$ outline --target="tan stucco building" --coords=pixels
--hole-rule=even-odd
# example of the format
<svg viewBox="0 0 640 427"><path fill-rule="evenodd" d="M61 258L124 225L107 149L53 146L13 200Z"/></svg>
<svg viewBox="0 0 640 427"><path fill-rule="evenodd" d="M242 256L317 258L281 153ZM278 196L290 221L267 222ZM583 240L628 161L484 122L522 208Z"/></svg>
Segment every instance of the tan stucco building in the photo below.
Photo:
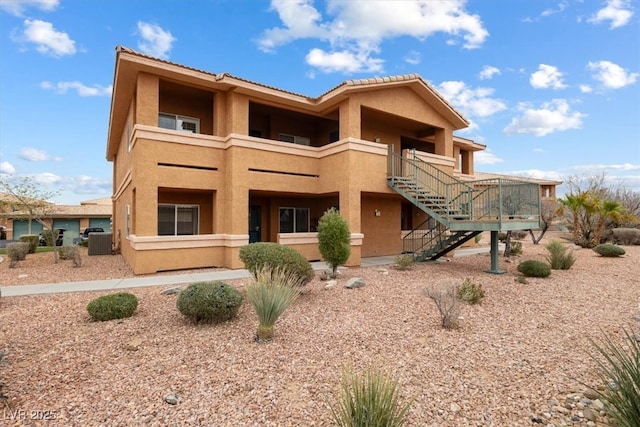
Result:
<svg viewBox="0 0 640 427"><path fill-rule="evenodd" d="M528 198L527 209L506 215L492 201L502 193L473 192L473 184L463 183L456 178L474 179L473 154L486 146L454 136L454 131L465 128L469 123L418 75L347 81L314 99L226 74L215 74L153 58L123 47L117 49L106 158L113 163L113 243L137 273L210 266L243 267L238 255L240 247L254 241L277 242L294 247L311 260L320 259L315 230L318 220L328 208L337 207L352 231L352 254L348 264L358 266L362 257L424 252L426 248L407 250L407 240L439 239L456 234L445 246L454 246L482 231L538 227L540 188L536 183L518 186L518 196Z"/></svg>

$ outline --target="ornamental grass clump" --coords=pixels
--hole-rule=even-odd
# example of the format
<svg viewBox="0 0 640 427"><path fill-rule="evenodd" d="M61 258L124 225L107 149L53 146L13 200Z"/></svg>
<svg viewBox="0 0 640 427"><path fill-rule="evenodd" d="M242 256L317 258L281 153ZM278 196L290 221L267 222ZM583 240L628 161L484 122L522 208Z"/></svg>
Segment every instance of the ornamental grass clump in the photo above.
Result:
<svg viewBox="0 0 640 427"><path fill-rule="evenodd" d="M604 257L618 257L623 255L626 253L624 249L616 245L612 244L600 244L593 248L593 251Z"/></svg>
<svg viewBox="0 0 640 427"><path fill-rule="evenodd" d="M548 252L546 259L552 269L559 270L569 270L575 262L576 258L575 257L574 251L567 246L558 241L554 240L545 245Z"/></svg>
<svg viewBox="0 0 640 427"><path fill-rule="evenodd" d="M415 263L413 254L404 254L395 257L394 262L395 260L394 268L401 271L408 270L412 268Z"/></svg>
<svg viewBox="0 0 640 427"><path fill-rule="evenodd" d="M130 293L122 292L119 293L101 296L91 301L87 306L87 311L92 318L97 321L104 321L127 318L132 316L137 308L138 304L138 300L136 296Z"/></svg>
<svg viewBox="0 0 640 427"><path fill-rule="evenodd" d="M187 318L194 323L207 323L211 324L224 322L235 317L242 303L243 299L242 295L236 288L221 281L211 281L207 282L197 282L190 285L183 291L179 295L176 301L176 307Z"/></svg>
<svg viewBox="0 0 640 427"><path fill-rule="evenodd" d="M599 375L606 387L602 390L594 390L605 404L605 408L609 417L616 421L616 425L620 427L640 427L640 339L623 328L626 339L624 345L616 344L606 333L602 345L591 341L600 357L590 355L596 362L599 369Z"/></svg>
<svg viewBox="0 0 640 427"><path fill-rule="evenodd" d="M525 276L528 277L547 278L551 273L551 269L550 265L540 261L534 260L528 260L522 262L518 265L517 270Z"/></svg>
<svg viewBox="0 0 640 427"><path fill-rule="evenodd" d="M284 268L271 269L265 268L256 272L256 277L247 287L247 297L253 306L258 317L259 323L255 338L259 342L270 341L273 337L273 331L275 322L286 309L295 302L300 293L301 279L296 273Z"/></svg>
<svg viewBox="0 0 640 427"><path fill-rule="evenodd" d="M398 427L405 424L408 412L413 401L413 398L403 405L400 398L400 387L398 381L393 379L391 375L379 368L369 367L360 374L355 373L351 370L344 371L339 392L331 409L333 420L339 427Z"/></svg>
<svg viewBox="0 0 640 427"><path fill-rule="evenodd" d="M457 297L462 300L472 305L481 302L485 295L481 284L476 284L472 282L469 278L465 278L462 285L457 288Z"/></svg>
<svg viewBox="0 0 640 427"><path fill-rule="evenodd" d="M7 253L10 260L9 267L12 268L16 266L19 261L25 260L27 255L29 252L30 245L26 242L14 242L6 245Z"/></svg>

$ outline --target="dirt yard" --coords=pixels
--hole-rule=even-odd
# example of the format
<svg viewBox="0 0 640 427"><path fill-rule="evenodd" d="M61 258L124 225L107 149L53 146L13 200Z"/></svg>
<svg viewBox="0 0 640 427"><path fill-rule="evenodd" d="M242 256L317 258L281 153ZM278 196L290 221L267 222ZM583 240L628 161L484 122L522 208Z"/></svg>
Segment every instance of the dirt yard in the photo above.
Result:
<svg viewBox="0 0 640 427"><path fill-rule="evenodd" d="M161 295L162 288L138 288L131 291L140 299L135 316L121 321L92 322L85 309L89 301L103 292L0 298L0 351L4 353L0 374L9 403L4 409L0 399L0 425L87 426L155 425L160 426L331 426L330 406L344 367L384 366L400 381L402 397L414 399L409 416L409 426L463 426L600 425L603 419L597 404L582 395L586 385L598 386L591 340L600 341L604 333L622 343L622 327L640 334L640 246L625 247L627 254L619 259L604 258L587 249L576 250L577 260L570 271L554 271L549 278L517 283L517 262L528 259L543 260L550 235L538 246L525 239L523 256L499 263L505 275L485 274L491 262L488 254L454 258L449 261L417 264L411 271L397 271L391 266L347 269L331 290L318 278L307 285L307 292L277 321L275 340L261 345L253 340L258 318L245 300L236 319L216 326L195 326L185 321L175 306L176 295ZM0 285L127 277L133 275L120 256L86 257L82 268L74 268L69 260L53 266L51 254L36 254L12 270L0 262ZM421 293L427 285L449 282L460 283L466 278L483 286L486 296L481 305L464 305L458 330L442 330L435 304ZM362 277L367 285L358 289L344 289L344 283L351 277ZM164 397L175 392L180 398L176 405L168 404ZM243 292L244 281L231 282Z"/></svg>

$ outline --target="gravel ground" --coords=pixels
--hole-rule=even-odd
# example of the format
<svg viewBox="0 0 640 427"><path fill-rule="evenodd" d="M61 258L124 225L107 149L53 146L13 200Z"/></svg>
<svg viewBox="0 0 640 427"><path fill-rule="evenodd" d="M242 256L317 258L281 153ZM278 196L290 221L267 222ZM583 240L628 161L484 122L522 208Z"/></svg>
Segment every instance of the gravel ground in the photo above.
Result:
<svg viewBox="0 0 640 427"><path fill-rule="evenodd" d="M462 426L601 425L603 415L582 395L585 385L598 385L590 339L601 340L603 331L622 343L622 326L639 331L637 317L640 313L640 247L624 247L628 255L615 259L598 257L592 250L576 250L577 261L570 271L554 271L549 278L517 283L517 261L544 258L545 247L524 240L524 254L508 263L501 259L502 276L482 272L491 265L488 254L454 258L446 262L419 264L410 271L398 271L390 267L345 269L335 288L325 289L326 283L316 279L306 286L307 292L277 321L274 341L260 345L252 339L258 320L246 300L235 319L217 326L195 326L186 322L175 308L176 295L161 295L162 288L140 288L131 290L141 301L134 317L120 321L91 322L85 308L89 301L105 292L0 298L0 351L6 354L0 372L9 406L0 410L0 425L93 426L153 425L162 426L331 426L330 405L345 367L385 366L400 381L402 397L414 399L409 416L409 426ZM2 285L15 284L21 274L25 284L44 282L128 277L131 272L119 256L85 257L84 267L74 269L69 260L56 265L42 261L41 265L29 258L16 269L7 269L7 262L0 263ZM426 285L449 282L461 283L466 278L483 286L486 296L481 305L463 307L461 325L457 330L442 330L435 304L421 293ZM367 282L363 288L348 290L342 286L351 277L361 277ZM164 399L170 392L179 394L177 406L166 403ZM233 281L244 293L245 282Z"/></svg>

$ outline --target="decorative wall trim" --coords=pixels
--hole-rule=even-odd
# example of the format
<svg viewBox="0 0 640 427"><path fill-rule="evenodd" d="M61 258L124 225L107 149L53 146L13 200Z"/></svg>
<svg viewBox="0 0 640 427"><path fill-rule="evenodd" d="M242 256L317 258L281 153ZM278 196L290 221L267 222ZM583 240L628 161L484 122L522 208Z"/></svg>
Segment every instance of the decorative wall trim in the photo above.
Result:
<svg viewBox="0 0 640 427"><path fill-rule="evenodd" d="M216 234L205 234L201 235L177 236L143 236L129 235L128 239L132 249L141 251L150 250L183 249L218 247L240 247L249 243L249 238L248 234L242 235Z"/></svg>
<svg viewBox="0 0 640 427"><path fill-rule="evenodd" d="M122 194L130 184L132 180L132 174L131 170L128 170L123 179L119 185L117 190L112 197L112 200L116 200L119 199Z"/></svg>

